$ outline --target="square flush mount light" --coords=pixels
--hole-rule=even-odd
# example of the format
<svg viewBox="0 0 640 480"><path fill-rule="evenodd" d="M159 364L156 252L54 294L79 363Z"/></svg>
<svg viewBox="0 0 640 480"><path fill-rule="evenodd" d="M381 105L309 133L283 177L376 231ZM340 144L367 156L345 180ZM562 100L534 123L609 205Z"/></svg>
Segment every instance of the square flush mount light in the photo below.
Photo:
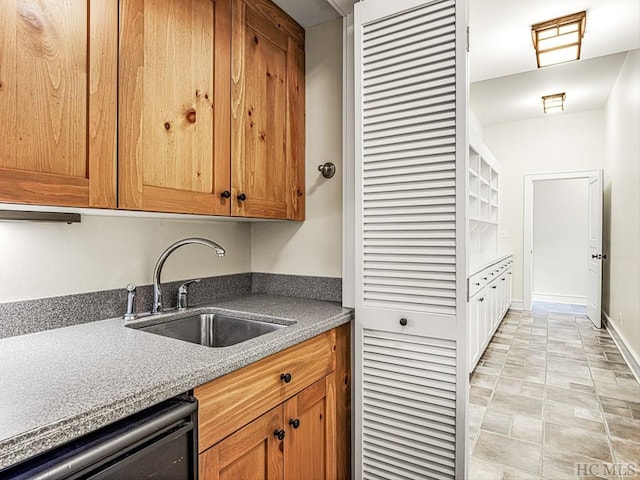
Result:
<svg viewBox="0 0 640 480"><path fill-rule="evenodd" d="M582 11L574 14L558 18L533 25L531 30L533 43L535 49L538 68L560 63L576 60L580 59L582 36L583 38L586 21L586 11Z"/></svg>
<svg viewBox="0 0 640 480"><path fill-rule="evenodd" d="M564 110L564 101L566 97L565 92L550 95L542 96L543 107L544 109L544 113L552 113L562 111Z"/></svg>

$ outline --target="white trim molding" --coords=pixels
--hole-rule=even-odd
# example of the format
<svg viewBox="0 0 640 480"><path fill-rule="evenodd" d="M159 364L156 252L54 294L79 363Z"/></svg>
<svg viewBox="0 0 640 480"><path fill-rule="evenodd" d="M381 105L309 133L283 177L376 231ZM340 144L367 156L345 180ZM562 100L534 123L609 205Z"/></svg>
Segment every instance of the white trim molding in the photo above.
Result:
<svg viewBox="0 0 640 480"><path fill-rule="evenodd" d="M604 326L611 336L621 353L625 361L633 373L637 381L640 383L640 356L630 348L628 347L629 343L624 336L615 323L603 310L602 312L602 317Z"/></svg>
<svg viewBox="0 0 640 480"><path fill-rule="evenodd" d="M539 292L532 292L532 301L536 301L550 303L566 304L587 306L588 298L585 296L575 296L571 295L555 294Z"/></svg>

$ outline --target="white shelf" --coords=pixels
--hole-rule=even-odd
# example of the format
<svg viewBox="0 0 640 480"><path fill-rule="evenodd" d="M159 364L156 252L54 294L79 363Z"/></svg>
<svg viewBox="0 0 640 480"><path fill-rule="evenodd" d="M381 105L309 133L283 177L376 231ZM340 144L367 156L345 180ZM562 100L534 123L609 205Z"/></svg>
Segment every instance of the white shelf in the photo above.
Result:
<svg viewBox="0 0 640 480"><path fill-rule="evenodd" d="M474 255L495 254L498 244L499 192L499 174L497 161L483 143L477 146L470 146L469 151L468 179L469 189L467 193L468 201L468 236L469 254Z"/></svg>

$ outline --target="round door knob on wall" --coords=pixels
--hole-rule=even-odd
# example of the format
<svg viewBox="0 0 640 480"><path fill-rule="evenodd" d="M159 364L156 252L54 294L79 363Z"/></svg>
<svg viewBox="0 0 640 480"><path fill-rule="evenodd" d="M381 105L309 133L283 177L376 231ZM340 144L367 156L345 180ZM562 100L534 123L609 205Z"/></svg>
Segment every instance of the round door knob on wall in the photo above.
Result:
<svg viewBox="0 0 640 480"><path fill-rule="evenodd" d="M323 177L328 178L332 178L335 174L336 168L334 164L330 162L318 166L318 170L322 173Z"/></svg>

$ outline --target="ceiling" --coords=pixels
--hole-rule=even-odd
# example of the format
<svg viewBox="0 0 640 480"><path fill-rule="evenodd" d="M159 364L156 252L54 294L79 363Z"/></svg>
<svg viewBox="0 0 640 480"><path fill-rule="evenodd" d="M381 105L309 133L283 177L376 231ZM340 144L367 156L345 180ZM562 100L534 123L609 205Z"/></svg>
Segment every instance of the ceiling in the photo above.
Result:
<svg viewBox="0 0 640 480"><path fill-rule="evenodd" d="M483 125L543 117L541 95L566 92L565 114L600 109L604 107L624 59L624 52L640 47L640 0L469 0L470 48L470 101L472 109ZM581 60L538 70L531 40L530 28L532 24L577 12L587 10L587 19ZM273 0L305 28L340 18L342 14L352 11L355 0Z"/></svg>
<svg viewBox="0 0 640 480"><path fill-rule="evenodd" d="M603 108L624 60L624 52L640 47L640 0L469 0L471 107L483 125L545 116L541 102L541 95L566 92L566 113L585 111ZM530 31L531 24L577 12L587 10L587 19L580 61L537 69Z"/></svg>

